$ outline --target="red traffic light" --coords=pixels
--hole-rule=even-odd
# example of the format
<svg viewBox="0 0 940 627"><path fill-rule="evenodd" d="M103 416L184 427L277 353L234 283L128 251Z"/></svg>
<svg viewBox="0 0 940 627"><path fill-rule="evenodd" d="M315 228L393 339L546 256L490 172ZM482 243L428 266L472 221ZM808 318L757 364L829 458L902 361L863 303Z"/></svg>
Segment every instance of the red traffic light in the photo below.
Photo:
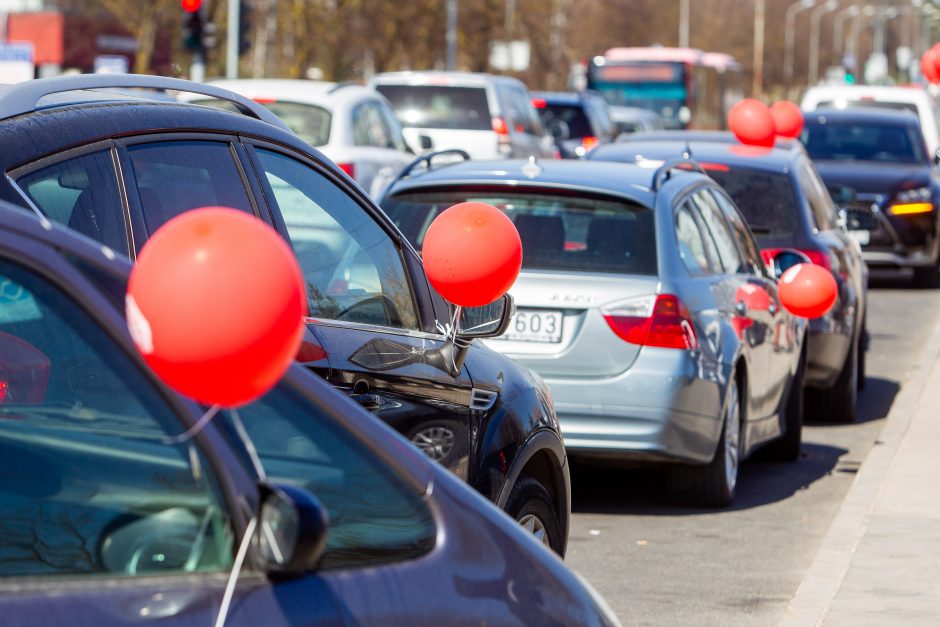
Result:
<svg viewBox="0 0 940 627"><path fill-rule="evenodd" d="M202 0L180 0L181 6L184 11L188 13L193 13L198 12L202 4Z"/></svg>

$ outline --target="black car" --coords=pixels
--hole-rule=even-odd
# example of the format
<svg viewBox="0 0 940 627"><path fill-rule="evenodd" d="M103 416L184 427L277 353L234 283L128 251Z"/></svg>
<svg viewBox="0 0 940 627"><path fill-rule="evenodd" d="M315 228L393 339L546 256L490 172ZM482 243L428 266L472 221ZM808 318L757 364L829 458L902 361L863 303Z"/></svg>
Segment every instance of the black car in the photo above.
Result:
<svg viewBox="0 0 940 627"><path fill-rule="evenodd" d="M533 92L532 102L540 116L543 125L553 136L561 157L566 158L580 158L596 145L613 141L617 134L617 127L610 117L606 101L600 96L591 92Z"/></svg>
<svg viewBox="0 0 940 627"><path fill-rule="evenodd" d="M928 154L916 115L907 111L871 108L817 110L807 114L801 138L825 183L837 194L842 193L846 225L850 234L860 242L864 259L873 268L912 268L914 286L930 288L940 287L940 174L933 156Z"/></svg>
<svg viewBox="0 0 940 627"><path fill-rule="evenodd" d="M508 298L467 314L475 319L474 332L462 331L449 340L439 321L450 321L452 308L430 287L419 256L388 218L353 181L259 104L216 87L157 77L88 75L31 81L0 90L0 137L2 141L0 197L72 228L133 259L153 232L178 213L204 206L225 206L244 211L268 223L293 246L307 284L310 316L298 360L353 397L518 520L525 523L559 554L565 553L570 507L569 471L550 394L538 375L471 340L502 332L513 306ZM224 100L238 112L185 103L173 103L99 91L111 87L137 87L194 92Z"/></svg>
<svg viewBox="0 0 940 627"><path fill-rule="evenodd" d="M867 297L867 269L856 245L841 225L837 209L800 142L780 140L774 148L757 148L740 145L729 132L699 132L666 131L633 135L625 141L596 149L587 157L591 160L651 163L685 153L693 156L713 179L723 186L742 213L758 241L767 262L782 248L801 250L812 262L831 270L839 287L839 297L835 306L827 315L810 321L807 343L807 411L824 420L850 421L854 419L858 390L864 386L867 335L865 320Z"/></svg>
<svg viewBox="0 0 940 627"><path fill-rule="evenodd" d="M224 409L206 424L201 421L206 409L172 392L155 377L132 342L123 315L130 261L73 232L0 201L0 525L0 613L3 625L67 625L71 627L136 625L153 620L182 627L214 625L231 572L237 580L225 625L435 625L464 622L617 625L594 591L489 502L309 370L295 364L266 395L236 410Z"/></svg>

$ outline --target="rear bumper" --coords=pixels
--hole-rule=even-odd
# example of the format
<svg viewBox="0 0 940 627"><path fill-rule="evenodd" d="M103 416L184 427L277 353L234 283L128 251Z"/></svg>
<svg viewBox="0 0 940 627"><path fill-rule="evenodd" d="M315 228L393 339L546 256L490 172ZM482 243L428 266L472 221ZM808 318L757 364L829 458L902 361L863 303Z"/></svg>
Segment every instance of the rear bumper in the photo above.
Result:
<svg viewBox="0 0 940 627"><path fill-rule="evenodd" d="M806 385L817 388L829 388L835 383L845 363L845 359L851 343L853 330L850 326L838 322L828 315L827 317L810 320L807 338L807 360L805 378Z"/></svg>
<svg viewBox="0 0 940 627"><path fill-rule="evenodd" d="M551 389L566 448L570 455L646 460L674 460L706 463L712 458L721 430L720 418L725 386L731 370L730 366L705 367L701 354L694 356L685 351L644 348L629 371L615 377L584 379L545 377Z"/></svg>

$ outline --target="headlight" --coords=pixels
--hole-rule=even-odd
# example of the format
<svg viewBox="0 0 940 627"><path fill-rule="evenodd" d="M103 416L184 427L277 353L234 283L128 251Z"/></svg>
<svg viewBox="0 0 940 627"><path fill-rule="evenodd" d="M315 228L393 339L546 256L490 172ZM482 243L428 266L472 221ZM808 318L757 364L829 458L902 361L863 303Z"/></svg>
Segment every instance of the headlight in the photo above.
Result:
<svg viewBox="0 0 940 627"><path fill-rule="evenodd" d="M888 211L894 215L907 215L928 213L934 210L934 204L931 202L932 192L931 188L926 186L917 188L905 190L897 193L893 202Z"/></svg>

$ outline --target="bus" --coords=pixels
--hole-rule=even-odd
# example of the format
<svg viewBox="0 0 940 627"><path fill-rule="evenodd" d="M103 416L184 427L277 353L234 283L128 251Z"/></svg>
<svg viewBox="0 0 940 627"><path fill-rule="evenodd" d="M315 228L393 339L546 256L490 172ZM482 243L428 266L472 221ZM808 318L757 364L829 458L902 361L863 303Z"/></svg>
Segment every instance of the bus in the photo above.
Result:
<svg viewBox="0 0 940 627"><path fill-rule="evenodd" d="M728 109L743 96L739 86L741 67L731 56L723 53L712 53L690 48L646 47L617 47L593 58L586 65L586 87L601 94L612 108L612 117L616 117L616 107L631 107L651 110L659 115L665 128L714 130L726 128Z"/></svg>

